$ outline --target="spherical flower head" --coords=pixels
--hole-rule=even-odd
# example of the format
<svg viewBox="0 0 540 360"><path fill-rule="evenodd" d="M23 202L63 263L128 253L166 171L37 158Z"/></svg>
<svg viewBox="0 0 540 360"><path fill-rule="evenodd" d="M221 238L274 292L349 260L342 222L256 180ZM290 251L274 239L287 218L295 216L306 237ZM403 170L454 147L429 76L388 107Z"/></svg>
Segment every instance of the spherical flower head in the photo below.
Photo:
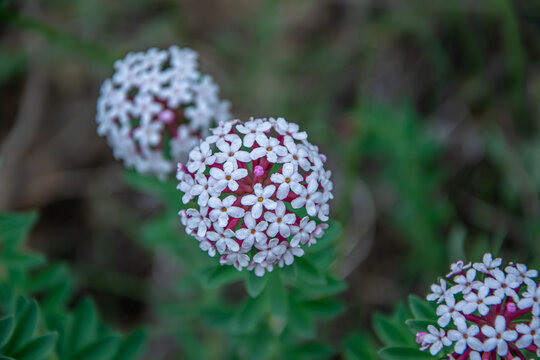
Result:
<svg viewBox="0 0 540 360"><path fill-rule="evenodd" d="M218 123L229 119L229 103L218 98L218 88L210 76L201 74L198 70L197 55L193 50L172 46L166 50L150 49L146 52L129 53L124 59L116 61L114 75L103 83L98 101L97 110L98 135L106 136L116 158L122 160L127 168L135 168L139 173L152 174L162 178L172 173L178 162L185 161L190 150L208 135L208 129Z"/></svg>
<svg viewBox="0 0 540 360"><path fill-rule="evenodd" d="M538 275L538 271L527 269L526 265L510 263L503 269L501 258L494 259L490 253L484 255L482 262L469 264L459 261L450 267L451 272L447 276L450 280L441 280L440 284L431 285L432 292L426 299L437 303L438 328L430 324L426 332L421 332L416 335L422 351L430 349L431 355L446 359L476 360L487 359L527 359L540 356L540 285L534 280Z"/></svg>
<svg viewBox="0 0 540 360"><path fill-rule="evenodd" d="M319 153L318 148L308 143L306 133L299 130L299 126L282 118L254 119L244 122L238 120L223 122L211 130L212 134L190 152L188 163L179 166L177 176L180 182L177 188L183 192L183 203L189 203L192 207L180 213L187 232L195 237L200 243L201 248L212 256L219 253L221 265L234 265L238 270L245 268L254 271L257 276L263 276L266 271L272 271L275 265L281 266L293 264L294 258L304 255L303 247L314 245L328 227L329 200L333 198L331 172L324 169L325 157Z"/></svg>

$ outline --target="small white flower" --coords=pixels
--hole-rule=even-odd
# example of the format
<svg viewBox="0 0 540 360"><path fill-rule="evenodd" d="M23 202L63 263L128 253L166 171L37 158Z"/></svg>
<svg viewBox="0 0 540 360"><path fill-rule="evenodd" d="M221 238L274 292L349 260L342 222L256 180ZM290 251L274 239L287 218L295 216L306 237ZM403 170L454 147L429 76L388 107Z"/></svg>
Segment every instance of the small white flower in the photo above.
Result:
<svg viewBox="0 0 540 360"><path fill-rule="evenodd" d="M279 159L279 163L290 163L301 168L305 171L310 171L312 165L309 160L308 153L304 146L300 144L296 144L294 141L289 138L284 140L284 143L289 153Z"/></svg>
<svg viewBox="0 0 540 360"><path fill-rule="evenodd" d="M502 300L497 296L490 296L490 289L486 286L482 286L478 289L478 293L472 292L464 295L464 300L459 303L458 307L464 314L468 315L473 313L477 310L484 317L490 310L489 306L501 304Z"/></svg>
<svg viewBox="0 0 540 360"><path fill-rule="evenodd" d="M279 267L283 267L285 265L291 265L294 261L294 257L300 257L304 255L304 251L302 248L298 247L294 247L289 243L286 248L286 249L278 263Z"/></svg>
<svg viewBox="0 0 540 360"><path fill-rule="evenodd" d="M311 181L307 183L307 188L302 185L301 191L296 194L299 196L290 203L295 210L304 206L309 216L315 216L318 210L317 205L322 193L317 191L318 187L318 183L315 181Z"/></svg>
<svg viewBox="0 0 540 360"><path fill-rule="evenodd" d="M208 136L206 140L209 144L213 144L218 142L221 140L230 140L237 136L237 135L231 133L232 128L236 121L228 121L224 122L220 122L218 126L212 129L211 128L212 135Z"/></svg>
<svg viewBox="0 0 540 360"><path fill-rule="evenodd" d="M161 138L161 132L163 127L162 123L154 122L155 123L150 123L141 126L136 129L133 134L134 139L136 139L142 147L156 146L160 142Z"/></svg>
<svg viewBox="0 0 540 360"><path fill-rule="evenodd" d="M240 250L240 247L236 241L232 239L235 233L230 229L225 229L222 233L214 231L207 232L207 238L215 243L216 248L219 253L222 254L228 251L232 252L236 252Z"/></svg>
<svg viewBox="0 0 540 360"><path fill-rule="evenodd" d="M250 194L243 196L241 200L241 204L245 206L252 206L251 212L254 218L257 219L262 215L263 207L269 210L274 210L277 205L275 201L271 199L271 198L275 192L275 185L269 185L263 188L263 186L258 182L253 188L254 194Z"/></svg>
<svg viewBox="0 0 540 360"><path fill-rule="evenodd" d="M229 216L235 218L240 218L244 216L244 209L234 206L233 205L237 198L233 195L229 195L229 196L222 200L216 197L211 197L208 202L208 206L214 209L209 213L210 220L214 221L218 221L218 225L221 227L225 227L228 224Z"/></svg>
<svg viewBox="0 0 540 360"><path fill-rule="evenodd" d="M538 271L533 269L528 270L526 265L522 264L510 264L510 266L506 267L505 270L508 274L513 275L516 282L520 285L525 282L527 285L534 282L533 278L536 278L538 275Z"/></svg>
<svg viewBox="0 0 540 360"><path fill-rule="evenodd" d="M286 208L284 202L278 201L276 206L275 213L267 212L263 215L265 219L269 224L267 231L268 236L272 237L277 235L278 233L285 238L289 237L291 233L290 225L295 223L296 219L296 215L292 213L286 213Z"/></svg>
<svg viewBox="0 0 540 360"><path fill-rule="evenodd" d="M279 117L275 122L275 127L277 132L288 137L290 137L296 140L307 140L307 135L305 131L300 132L298 125L294 123L288 122L283 118Z"/></svg>
<svg viewBox="0 0 540 360"><path fill-rule="evenodd" d="M534 316L540 316L540 288L537 284L533 283L528 286L527 291L524 292L518 304L518 308L524 310L522 309L532 308L532 312Z"/></svg>
<svg viewBox="0 0 540 360"><path fill-rule="evenodd" d="M265 243L255 243L255 247L260 251L253 256L253 261L260 264L266 261L267 263L272 264L278 261L287 249L285 244L280 244L278 238L274 238Z"/></svg>
<svg viewBox="0 0 540 360"><path fill-rule="evenodd" d="M265 231L268 227L268 223L266 221L262 221L258 223L256 221L252 215L251 212L247 212L244 217L244 223L245 228L241 228L236 231L236 235L239 239L243 240L242 247L250 250L254 243L262 243L266 242L267 238Z"/></svg>
<svg viewBox="0 0 540 360"><path fill-rule="evenodd" d="M222 256L220 259L220 264L223 265L233 265L236 269L240 271L241 270L249 265L249 260L250 260L249 256L244 253L232 253Z"/></svg>
<svg viewBox="0 0 540 360"><path fill-rule="evenodd" d="M210 255L208 256L214 257L216 253L215 244L205 239L203 239L199 244L200 249L208 253Z"/></svg>
<svg viewBox="0 0 540 360"><path fill-rule="evenodd" d="M465 321L460 319L461 320L456 321L457 330L449 330L448 334L448 338L455 343L455 350L457 354L463 354L468 347L476 351L483 351L483 343L475 336L481 331L477 325L472 325L468 328Z"/></svg>
<svg viewBox="0 0 540 360"><path fill-rule="evenodd" d="M482 328L482 332L487 338L484 342L484 352L488 352L493 350L497 347L497 354L500 356L506 356L508 352L508 346L507 342L514 342L518 337L518 333L514 330L507 330L506 325L506 320L504 316L498 315L495 320L495 328L485 324Z"/></svg>
<svg viewBox="0 0 540 360"><path fill-rule="evenodd" d="M474 289L478 289L479 287L483 285L482 282L475 280L476 274L476 269L469 269L465 275L458 275L454 278L454 282L458 285L452 286L452 293L458 293L460 292L464 294L468 294L470 292Z"/></svg>
<svg viewBox="0 0 540 360"><path fill-rule="evenodd" d="M189 154L190 160L187 165L187 169L192 173L199 172L203 172L206 166L214 164L216 159L215 155L213 155L209 145L207 142L202 142L199 146L193 149Z"/></svg>
<svg viewBox="0 0 540 360"><path fill-rule="evenodd" d="M502 270L495 269L490 272L493 277L486 278L484 282L489 288L495 290L494 295L499 297L502 301L507 296L512 297L515 301L519 301L519 298L515 290L519 285L512 274L506 275Z"/></svg>
<svg viewBox="0 0 540 360"><path fill-rule="evenodd" d="M208 177L201 173L197 173L195 176L196 183L191 187L190 192L193 197L198 196L197 202L199 206L207 206L210 197L218 197L223 189L217 182L214 178Z"/></svg>
<svg viewBox="0 0 540 360"><path fill-rule="evenodd" d="M439 316L438 323L441 327L445 327L449 324L451 319L455 320L464 318L463 316L456 307L455 297L451 296L445 297L445 304L442 304L437 307L436 312L437 316Z"/></svg>
<svg viewBox="0 0 540 360"><path fill-rule="evenodd" d="M256 276L261 277L265 274L266 270L268 272L272 272L274 267L272 263L268 263L267 261L263 261L262 263L258 263L254 261L252 261L248 267L247 269L249 270L253 270Z"/></svg>
<svg viewBox="0 0 540 360"><path fill-rule="evenodd" d="M493 259L492 254L488 253L486 253L483 257L483 263L477 263L473 264L473 266L476 270L486 274L490 273L492 270L497 269L501 266L502 262L502 259L500 258Z"/></svg>
<svg viewBox="0 0 540 360"><path fill-rule="evenodd" d="M315 221L310 220L309 216L305 216L300 222L299 226L291 225L291 233L294 235L290 241L291 246L295 247L299 245L303 245L307 243L311 237L316 228L316 224Z"/></svg>
<svg viewBox="0 0 540 360"><path fill-rule="evenodd" d="M182 203L186 204L193 199L193 195L192 195L191 191L195 183L194 178L189 174L185 172L179 167L179 170L177 174L177 177L180 182L178 186L177 185L177 189L183 192L184 194L182 198Z"/></svg>
<svg viewBox="0 0 540 360"><path fill-rule="evenodd" d="M299 183L303 181L303 178L296 170L294 165L289 163L285 163L281 169L281 173L276 173L272 174L270 178L272 182L279 185L277 190L276 195L279 200L283 200L288 196L291 189L297 193L302 193L302 185Z"/></svg>
<svg viewBox="0 0 540 360"><path fill-rule="evenodd" d="M245 134L243 141L244 146L251 148L256 140L260 144L257 140L258 138L265 137L265 132L268 132L272 126L271 123L264 121L260 121L252 120L254 121L249 121L243 124L236 125L236 127L240 133Z"/></svg>
<svg viewBox="0 0 540 360"><path fill-rule="evenodd" d="M534 342L535 345L540 347L540 317L534 317L530 324L526 324L522 323L516 325L516 330L522 335L516 343L516 346L521 349L527 348Z"/></svg>
<svg viewBox="0 0 540 360"><path fill-rule="evenodd" d="M226 162L223 166L223 170L217 167L210 168L210 174L218 183L218 187L223 188L223 189L227 187L233 192L237 190L239 186L237 181L247 176L248 174L247 170L243 168L238 168L231 162Z"/></svg>
<svg viewBox="0 0 540 360"><path fill-rule="evenodd" d="M229 141L224 139L217 141L216 145L221 152L215 153L217 162L221 164L227 162L231 162L237 165L237 161L244 162L249 162L251 159L249 153L240 149L242 141L236 134L233 138L232 136Z"/></svg>
<svg viewBox="0 0 540 360"><path fill-rule="evenodd" d="M429 325L428 328L429 333L425 334L423 338L424 344L429 345L430 354L434 356L442 350L443 346L450 346L452 343L450 339L446 336L446 332L441 329L437 329L434 325Z"/></svg>
<svg viewBox="0 0 540 360"><path fill-rule="evenodd" d="M253 149L250 154L252 160L255 160L265 156L269 162L274 163L278 162L278 156L283 156L287 154L287 150L284 146L280 145L280 141L275 138L269 138L264 135L260 135L262 136L257 137L257 142L259 147Z"/></svg>
<svg viewBox="0 0 540 360"><path fill-rule="evenodd" d="M453 296L452 293L447 290L447 284L446 280L442 279L440 279L440 285L436 284L431 284L431 289L432 293L428 295L427 295L426 299L429 301L437 301L437 304L441 303L445 298L449 296Z"/></svg>
<svg viewBox="0 0 540 360"><path fill-rule="evenodd" d="M200 212L192 208L186 210L185 214L188 218L186 225L189 228L193 229L197 229L196 235L203 238L206 234L207 230L211 225L211 223L207 216L208 211L208 207L201 207Z"/></svg>
<svg viewBox="0 0 540 360"><path fill-rule="evenodd" d="M461 260L457 261L457 262L450 265L450 269L451 271L445 276L448 278L458 274L464 273L464 271L468 269L472 266L470 261L467 265Z"/></svg>

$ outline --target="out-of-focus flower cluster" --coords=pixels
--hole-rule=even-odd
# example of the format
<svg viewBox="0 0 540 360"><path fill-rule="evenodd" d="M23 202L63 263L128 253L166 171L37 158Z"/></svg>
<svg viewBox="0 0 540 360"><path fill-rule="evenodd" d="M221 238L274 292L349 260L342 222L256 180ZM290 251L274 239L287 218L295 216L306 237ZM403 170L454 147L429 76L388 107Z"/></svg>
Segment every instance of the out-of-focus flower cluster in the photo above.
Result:
<svg viewBox="0 0 540 360"><path fill-rule="evenodd" d="M178 188L184 193L183 202L193 204L191 208L179 212L187 232L199 240L201 248L212 256L219 252L221 265L234 265L237 269L254 270L256 275L261 276L267 271L272 271L275 264L280 266L292 264L295 256L302 256L304 252L301 246L314 244L328 226L329 200L333 198L330 172L324 169L325 157L319 153L318 148L307 141L307 133L299 131L299 126L282 118L255 119L245 122L235 120L222 123L209 136L190 152L187 164L179 166L177 176L180 181Z"/></svg>
<svg viewBox="0 0 540 360"><path fill-rule="evenodd" d="M167 50L150 49L146 52L129 53L125 58L116 62L114 75L103 83L98 101L97 110L98 134L106 136L116 158L123 160L126 167L135 168L138 172L157 175L162 178L174 171L177 163L186 159L189 152L200 140L208 135L208 129L218 123L229 119L229 103L218 99L218 87L210 76L201 74L198 70L197 55L193 50L172 46Z"/></svg>
<svg viewBox="0 0 540 360"><path fill-rule="evenodd" d="M534 280L538 275L538 270L529 270L525 265L509 263L503 270L501 258L493 259L492 254L485 254L482 263L466 264L461 261L451 265L451 272L446 276L453 281L441 279L439 284L431 285L432 292L426 299L437 303L438 327L429 324L427 332L417 333L417 341L423 350L429 350L433 356L441 353L448 354L444 359L479 360L500 358L509 359L528 359L533 354L540 357L540 285Z"/></svg>

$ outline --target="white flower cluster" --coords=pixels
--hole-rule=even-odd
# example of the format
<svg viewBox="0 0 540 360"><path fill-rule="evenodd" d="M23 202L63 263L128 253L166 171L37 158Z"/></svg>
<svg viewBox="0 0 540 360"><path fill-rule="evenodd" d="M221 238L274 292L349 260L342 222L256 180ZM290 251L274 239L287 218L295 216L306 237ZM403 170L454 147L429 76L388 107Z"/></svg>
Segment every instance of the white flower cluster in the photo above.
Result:
<svg viewBox="0 0 540 360"><path fill-rule="evenodd" d="M494 259L490 253L484 255L482 263L466 264L461 261L451 265L451 272L446 276L453 279L453 284L443 279L439 283L431 286L432 293L427 296L427 300L438 303L437 312L439 328L429 324L427 332L417 333L417 340L421 345L423 350L429 349L430 353L435 356L445 347L454 347L449 352L448 359L470 360L493 359L498 357L508 359L526 359L531 353L540 356L540 287L534 279L538 276L538 270L529 270L525 265L510 263L504 270L500 269L503 261L499 258Z"/></svg>
<svg viewBox="0 0 540 360"><path fill-rule="evenodd" d="M280 266L293 264L294 257L304 255L301 245L312 246L328 226L329 200L333 198L332 191L331 173L323 168L325 157L319 153L318 148L307 141L307 133L299 131L299 126L282 118L268 118L242 122L237 120L220 123L218 127L212 130L212 134L191 151L186 165L179 165L177 176L180 181L178 189L182 191L184 204L192 201L193 207L180 212L186 231L198 240L201 248L212 256L219 252L221 265L234 265L238 270L244 269L254 270L256 275L261 276L267 271L272 271L275 264Z"/></svg>
<svg viewBox="0 0 540 360"><path fill-rule="evenodd" d="M116 71L111 79L106 79L101 88L97 109L98 135L106 136L116 158L123 160L126 167L130 168L134 167L138 172L153 174L162 178L174 171L176 164L185 160L190 150L203 138L207 136L209 128L221 121L229 120L229 103L218 99L218 87L210 76L201 74L198 70L197 55L193 50L172 46L166 50L150 49L146 52L129 53L124 59L116 61L114 65Z"/></svg>

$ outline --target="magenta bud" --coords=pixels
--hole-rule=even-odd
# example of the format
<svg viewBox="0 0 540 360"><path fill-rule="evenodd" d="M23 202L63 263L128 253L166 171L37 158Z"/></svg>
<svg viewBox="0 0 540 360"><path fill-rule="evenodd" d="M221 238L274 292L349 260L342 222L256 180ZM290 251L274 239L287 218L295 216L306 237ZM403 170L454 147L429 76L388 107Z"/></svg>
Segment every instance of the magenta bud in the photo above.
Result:
<svg viewBox="0 0 540 360"><path fill-rule="evenodd" d="M255 166L253 171L254 175L258 177L263 175L264 173L264 168L262 166L258 165L256 166Z"/></svg>
<svg viewBox="0 0 540 360"><path fill-rule="evenodd" d="M168 123L170 123L174 120L175 116L174 112L169 109L165 109L158 114L158 119L164 123L170 124Z"/></svg>

